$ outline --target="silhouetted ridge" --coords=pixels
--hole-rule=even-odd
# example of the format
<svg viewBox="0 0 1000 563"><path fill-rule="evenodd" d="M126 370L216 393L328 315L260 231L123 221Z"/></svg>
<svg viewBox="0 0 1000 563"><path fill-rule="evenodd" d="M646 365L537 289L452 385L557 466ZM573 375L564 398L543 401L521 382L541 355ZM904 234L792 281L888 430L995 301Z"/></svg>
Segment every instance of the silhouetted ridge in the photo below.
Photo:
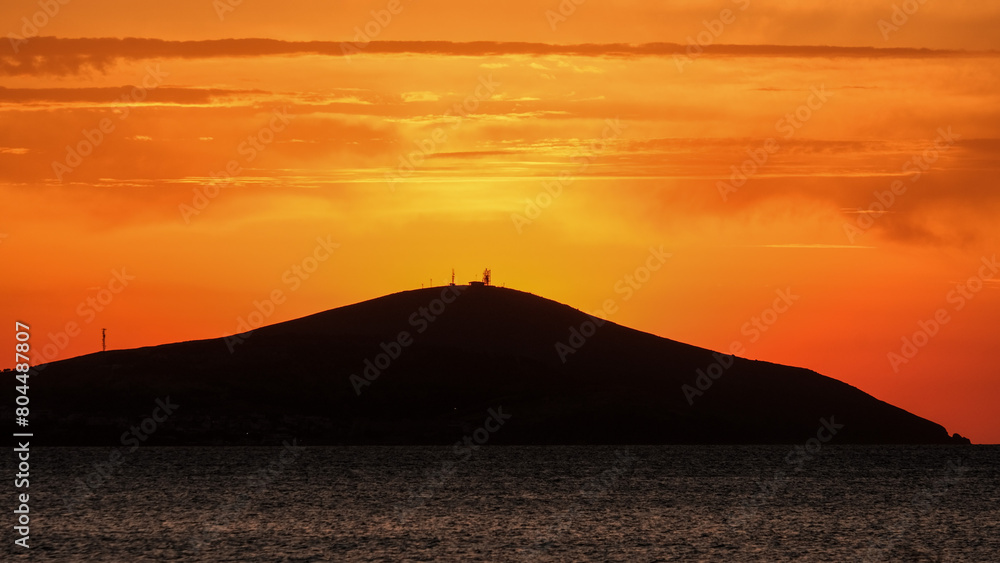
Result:
<svg viewBox="0 0 1000 563"><path fill-rule="evenodd" d="M445 286L398 293L258 329L247 335L85 355L45 366L32 392L33 426L41 444L118 444L122 433L149 416L157 398L167 398L179 405L149 438L147 444L277 443L293 437L304 443L341 443L452 444L482 426L491 408L510 416L489 438L489 444L610 443L802 443L820 433L835 443L959 443L941 426L876 399L849 385L804 369L726 356L596 319L576 309L524 292L488 286ZM727 365L717 379L705 375L699 390L697 373L717 363ZM692 397L681 389L685 384L701 393ZM4 406L3 420L14 415Z"/></svg>

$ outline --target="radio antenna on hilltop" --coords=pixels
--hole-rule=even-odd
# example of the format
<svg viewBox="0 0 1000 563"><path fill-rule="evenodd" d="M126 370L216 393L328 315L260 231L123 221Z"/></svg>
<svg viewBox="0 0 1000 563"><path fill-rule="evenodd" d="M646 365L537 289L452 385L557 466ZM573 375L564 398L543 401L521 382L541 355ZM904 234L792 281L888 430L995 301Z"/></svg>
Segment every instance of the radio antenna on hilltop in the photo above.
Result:
<svg viewBox="0 0 1000 563"><path fill-rule="evenodd" d="M454 268L452 268L451 281L451 286L455 286L455 272Z"/></svg>
<svg viewBox="0 0 1000 563"><path fill-rule="evenodd" d="M102 328L102 352L106 351L106 328Z"/></svg>
<svg viewBox="0 0 1000 563"><path fill-rule="evenodd" d="M487 268L487 269L484 270L483 275L482 281L485 286L489 286L491 283L491 270Z"/></svg>

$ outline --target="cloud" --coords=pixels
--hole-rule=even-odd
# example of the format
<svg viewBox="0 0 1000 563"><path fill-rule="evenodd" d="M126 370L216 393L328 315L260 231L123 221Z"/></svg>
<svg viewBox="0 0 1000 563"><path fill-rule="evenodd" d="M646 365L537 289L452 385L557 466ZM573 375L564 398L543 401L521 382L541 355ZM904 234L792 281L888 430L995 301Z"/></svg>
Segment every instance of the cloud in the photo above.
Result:
<svg viewBox="0 0 1000 563"><path fill-rule="evenodd" d="M111 87L60 88L7 88L0 86L0 103L28 104L33 103L88 103L109 104L130 97L133 86ZM160 87L148 90L144 103L172 103L190 105L204 105L220 99L240 95L256 95L266 93L261 90L236 90L201 88Z"/></svg>
<svg viewBox="0 0 1000 563"><path fill-rule="evenodd" d="M401 94L401 96L404 102L437 101L441 98L438 94L428 91L417 91L415 92L405 92Z"/></svg>
<svg viewBox="0 0 1000 563"><path fill-rule="evenodd" d="M746 248L764 248L787 249L874 249L874 246L848 245L826 244L811 244L789 243L787 244L750 245L743 246Z"/></svg>
<svg viewBox="0 0 1000 563"><path fill-rule="evenodd" d="M21 47L17 53L0 56L0 75L76 74L86 70L105 71L119 61L167 58L197 59L239 57L322 55L342 57L348 43L329 41L289 41L255 38L188 41L177 41L147 38L72 38L38 37ZM547 43L482 41L466 42L437 41L371 41L361 53L369 55L410 54L449 56L557 55L591 57L661 57L687 54L688 45L664 42L639 44L617 43L552 44ZM887 48L795 45L720 45L706 46L700 56L745 57L848 58L900 58L915 59L969 57L997 57L998 51L973 51L913 48Z"/></svg>

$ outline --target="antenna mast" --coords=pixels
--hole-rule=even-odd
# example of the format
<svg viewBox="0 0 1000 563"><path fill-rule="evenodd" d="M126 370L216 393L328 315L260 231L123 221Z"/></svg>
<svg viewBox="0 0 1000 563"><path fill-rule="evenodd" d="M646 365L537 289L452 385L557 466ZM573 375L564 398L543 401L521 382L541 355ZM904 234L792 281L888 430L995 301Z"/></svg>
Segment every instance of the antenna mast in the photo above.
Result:
<svg viewBox="0 0 1000 563"><path fill-rule="evenodd" d="M102 328L102 352L106 351L106 328Z"/></svg>

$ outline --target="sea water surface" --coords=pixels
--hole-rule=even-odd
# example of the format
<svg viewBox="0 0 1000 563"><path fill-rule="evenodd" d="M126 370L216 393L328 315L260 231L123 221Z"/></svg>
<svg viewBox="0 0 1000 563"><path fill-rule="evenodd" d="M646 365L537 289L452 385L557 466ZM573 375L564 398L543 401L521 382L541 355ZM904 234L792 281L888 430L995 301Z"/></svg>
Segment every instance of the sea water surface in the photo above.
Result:
<svg viewBox="0 0 1000 563"><path fill-rule="evenodd" d="M15 547L10 531L14 494L7 494L4 560L59 561L620 561L901 561L1000 561L1000 446L827 446L811 451L793 446L481 447L474 451L449 447L310 447L297 444L284 448L205 447L165 448L143 447L110 464L108 448L34 448L31 453L30 551ZM9 455L3 459L4 474L13 475L14 465Z"/></svg>

